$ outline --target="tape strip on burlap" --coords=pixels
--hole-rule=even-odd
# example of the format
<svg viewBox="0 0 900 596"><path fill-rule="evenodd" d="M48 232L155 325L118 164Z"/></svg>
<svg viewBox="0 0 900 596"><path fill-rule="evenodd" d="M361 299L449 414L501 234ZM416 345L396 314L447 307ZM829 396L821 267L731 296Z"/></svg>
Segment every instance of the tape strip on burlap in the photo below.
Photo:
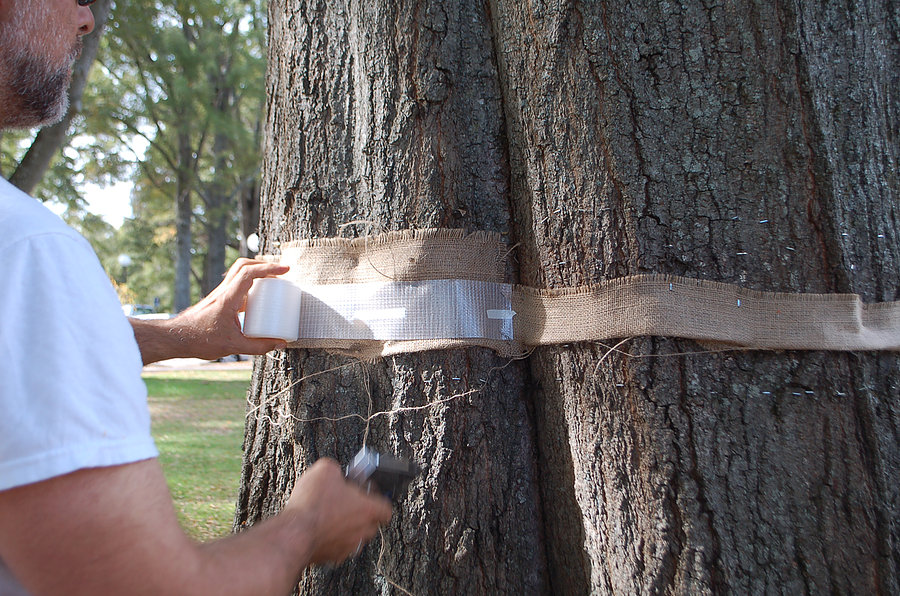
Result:
<svg viewBox="0 0 900 596"><path fill-rule="evenodd" d="M650 335L676 337L724 343L749 349L859 350L900 350L900 302L864 304L856 294L794 294L752 291L736 285L664 275L635 275L584 287L546 290L513 285L514 340L439 338L396 341L299 338L291 347L320 348L369 359L398 353L481 345L505 355L520 354L532 346ZM461 279L501 283L505 281L507 248L498 234L482 232L467 234L460 230L432 229L396 232L354 239L333 238L307 240L283 245L280 256L266 257L292 266L286 277L298 285Z"/></svg>

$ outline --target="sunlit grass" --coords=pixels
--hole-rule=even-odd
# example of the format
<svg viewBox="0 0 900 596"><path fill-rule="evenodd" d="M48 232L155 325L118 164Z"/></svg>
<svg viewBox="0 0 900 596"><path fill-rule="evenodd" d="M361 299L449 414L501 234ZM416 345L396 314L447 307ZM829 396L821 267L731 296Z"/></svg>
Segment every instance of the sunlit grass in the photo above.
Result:
<svg viewBox="0 0 900 596"><path fill-rule="evenodd" d="M160 453L160 458L182 527L194 539L205 540L228 534L231 530L240 478L245 399L251 372L244 370L231 370L144 372L152 423L152 432Z"/></svg>

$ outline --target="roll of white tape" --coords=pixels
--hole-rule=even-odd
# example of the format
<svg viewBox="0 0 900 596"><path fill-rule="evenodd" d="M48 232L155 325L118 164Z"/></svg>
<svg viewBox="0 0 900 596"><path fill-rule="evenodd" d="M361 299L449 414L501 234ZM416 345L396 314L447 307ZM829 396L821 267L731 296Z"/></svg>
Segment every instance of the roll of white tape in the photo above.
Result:
<svg viewBox="0 0 900 596"><path fill-rule="evenodd" d="M296 341L299 336L299 330L301 299L302 291L291 282L280 278L261 278L255 280L248 295L247 305L244 319L243 334L249 337L283 339L287 341Z"/></svg>

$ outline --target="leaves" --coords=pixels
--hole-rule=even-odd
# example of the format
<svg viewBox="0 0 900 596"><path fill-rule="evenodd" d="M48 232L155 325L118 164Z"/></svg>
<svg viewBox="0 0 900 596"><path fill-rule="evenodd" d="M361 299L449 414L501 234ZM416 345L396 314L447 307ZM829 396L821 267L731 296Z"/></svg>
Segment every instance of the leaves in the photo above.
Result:
<svg viewBox="0 0 900 596"><path fill-rule="evenodd" d="M112 278L120 275L115 257L126 251L134 262L127 281L141 302L151 302L157 295L163 304L173 304L173 262L179 258L190 260L194 278L202 280L204 288L193 287L192 300L216 285L225 269L225 258L238 256L226 246L238 244L240 195L256 185L258 175L260 122L265 96L265 5L263 1L172 0L143 3L116 2L82 101L82 111L71 124L67 146L57 155L34 194L41 199L66 205L67 217L90 239ZM116 232L104 229L88 217L83 196L86 183L107 185L123 179L135 183L130 199L135 217ZM0 169L8 176L33 139L34 131L4 131L0 139ZM185 244L186 254L176 255L176 196L188 201L190 221L177 228L190 231L191 244Z"/></svg>

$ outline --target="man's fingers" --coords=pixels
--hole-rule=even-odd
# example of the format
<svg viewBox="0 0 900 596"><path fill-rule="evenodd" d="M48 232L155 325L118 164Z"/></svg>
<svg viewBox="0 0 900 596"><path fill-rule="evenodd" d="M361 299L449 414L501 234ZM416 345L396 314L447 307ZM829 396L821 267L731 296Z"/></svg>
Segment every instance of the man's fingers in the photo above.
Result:
<svg viewBox="0 0 900 596"><path fill-rule="evenodd" d="M378 497L378 502L376 506L376 518L380 524L387 524L391 519L393 512L393 507L391 502L386 497Z"/></svg>
<svg viewBox="0 0 900 596"><path fill-rule="evenodd" d="M280 275L288 271L290 267L276 263L254 259L240 258L229 268L222 283L227 284L231 282L240 275L245 277L250 280L261 277Z"/></svg>
<svg viewBox="0 0 900 596"><path fill-rule="evenodd" d="M254 279L280 275L288 271L290 267L274 263L260 262L245 263L237 270L231 283L242 293L249 291Z"/></svg>
<svg viewBox="0 0 900 596"><path fill-rule="evenodd" d="M357 487L359 492L368 503L369 509L365 518L373 520L377 525L383 525L389 522L393 513L393 507L390 500L378 492L364 492L361 487ZM377 526L370 527L371 533L366 537L367 541L376 532Z"/></svg>
<svg viewBox="0 0 900 596"><path fill-rule="evenodd" d="M342 466L334 459L329 457L322 457L314 462L309 471L315 470L315 473L338 478L343 478Z"/></svg>
<svg viewBox="0 0 900 596"><path fill-rule="evenodd" d="M234 305L238 311L244 309L246 297L255 279L280 275L286 273L290 268L285 265L247 259L239 259L231 268L223 281L210 295L223 296L230 302L239 297L241 303Z"/></svg>
<svg viewBox="0 0 900 596"><path fill-rule="evenodd" d="M244 258L243 257L236 260L228 270L225 275L223 279L223 283L227 283L231 281L237 274L240 269L254 261L252 259Z"/></svg>

